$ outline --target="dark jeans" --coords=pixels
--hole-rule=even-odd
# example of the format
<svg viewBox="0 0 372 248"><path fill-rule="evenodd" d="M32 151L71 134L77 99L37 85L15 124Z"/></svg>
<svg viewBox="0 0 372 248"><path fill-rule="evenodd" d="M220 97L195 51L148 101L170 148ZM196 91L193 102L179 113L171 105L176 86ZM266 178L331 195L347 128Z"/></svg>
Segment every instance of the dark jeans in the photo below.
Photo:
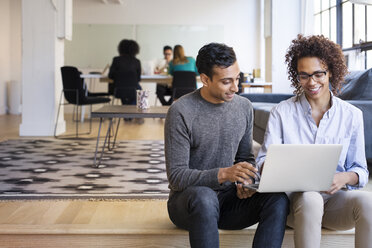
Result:
<svg viewBox="0 0 372 248"><path fill-rule="evenodd" d="M172 88L169 88L169 87L165 85L157 84L156 89L156 94L162 105L171 105L173 101L172 96ZM168 95L172 97L170 98L167 102L164 97L166 95Z"/></svg>
<svg viewBox="0 0 372 248"><path fill-rule="evenodd" d="M116 91L115 96L121 99L122 104L125 105L136 105L136 101L137 95L136 90L140 90L143 88L139 85L135 86L137 87L126 87L116 88Z"/></svg>
<svg viewBox="0 0 372 248"><path fill-rule="evenodd" d="M287 196L283 193L255 193L252 197L240 200L236 195L236 189L235 185L231 185L224 191L217 193L208 187L198 186L189 187L183 191L174 193L168 200L168 212L171 220L176 226L189 231L189 238L191 247L201 247L210 248L219 247L219 236L218 229L236 230L248 227L258 222L258 225L253 242L253 247L267 248L274 247L281 247L284 235L286 223L286 219L289 212L289 202Z"/></svg>

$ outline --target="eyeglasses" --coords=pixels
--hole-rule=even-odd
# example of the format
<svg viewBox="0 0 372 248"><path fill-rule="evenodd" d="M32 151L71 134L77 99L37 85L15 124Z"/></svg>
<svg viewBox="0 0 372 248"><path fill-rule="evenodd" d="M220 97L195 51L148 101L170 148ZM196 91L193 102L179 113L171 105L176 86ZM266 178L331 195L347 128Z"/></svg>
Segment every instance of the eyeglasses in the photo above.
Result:
<svg viewBox="0 0 372 248"><path fill-rule="evenodd" d="M171 56L173 54L171 53L164 53L165 56Z"/></svg>
<svg viewBox="0 0 372 248"><path fill-rule="evenodd" d="M297 74L297 80L300 82L304 83L309 81L310 77L316 82L320 82L324 80L327 73L327 69L326 71L317 71L312 74L302 73L301 72L298 76Z"/></svg>

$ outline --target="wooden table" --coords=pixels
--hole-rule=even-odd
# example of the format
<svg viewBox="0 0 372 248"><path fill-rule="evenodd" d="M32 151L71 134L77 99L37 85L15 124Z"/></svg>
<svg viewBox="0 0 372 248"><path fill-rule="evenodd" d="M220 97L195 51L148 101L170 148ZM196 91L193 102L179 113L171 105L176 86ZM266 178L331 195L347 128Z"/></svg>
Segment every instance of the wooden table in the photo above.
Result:
<svg viewBox="0 0 372 248"><path fill-rule="evenodd" d="M153 83L153 82L166 85L171 85L173 76L169 75L141 75L141 79L140 82L148 83L149 82ZM100 80L100 82L106 82L110 83L114 81L113 80L104 75L97 74L93 75L87 74L87 77L84 78L99 78Z"/></svg>
<svg viewBox="0 0 372 248"><path fill-rule="evenodd" d="M100 118L99 130L98 133L95 153L94 158L94 167L99 168L104 153L106 142L108 150L112 150L114 148L121 118L165 118L169 108L169 106L155 106L148 109L140 109L135 105L106 105L99 109L91 112L91 118ZM105 118L108 118L110 122L107 130L104 142L99 160L97 161L97 157L99 141L102 124ZM118 117L118 121L116 129L113 133L114 139L111 145L110 144L111 133L113 130L113 119Z"/></svg>
<svg viewBox="0 0 372 248"><path fill-rule="evenodd" d="M247 88L249 89L250 88L255 89L259 88L263 89L263 92L260 93L271 93L272 91L272 83L264 82L255 82L253 83L242 83L242 92L245 93L249 93L249 91L247 92L243 91ZM254 93L253 91L252 93Z"/></svg>
<svg viewBox="0 0 372 248"><path fill-rule="evenodd" d="M162 84L166 85L171 86L173 77L171 75L167 75L156 74L152 75L141 75L141 79L140 82L147 83L154 83ZM99 79L101 83L102 82L110 83L114 81L105 75L99 74L81 74L80 76L81 78L94 79ZM201 82L199 76L197 76L197 82Z"/></svg>

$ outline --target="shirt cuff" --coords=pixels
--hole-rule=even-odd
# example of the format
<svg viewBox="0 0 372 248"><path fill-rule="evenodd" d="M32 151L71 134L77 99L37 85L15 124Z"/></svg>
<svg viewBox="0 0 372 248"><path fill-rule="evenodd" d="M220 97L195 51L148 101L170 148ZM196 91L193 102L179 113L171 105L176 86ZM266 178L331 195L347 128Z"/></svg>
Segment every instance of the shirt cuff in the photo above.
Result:
<svg viewBox="0 0 372 248"><path fill-rule="evenodd" d="M358 167L354 167L349 169L348 168L347 172L355 172L358 176L358 184L354 185L346 185L348 189L356 189L363 188L368 182L368 173L362 168Z"/></svg>

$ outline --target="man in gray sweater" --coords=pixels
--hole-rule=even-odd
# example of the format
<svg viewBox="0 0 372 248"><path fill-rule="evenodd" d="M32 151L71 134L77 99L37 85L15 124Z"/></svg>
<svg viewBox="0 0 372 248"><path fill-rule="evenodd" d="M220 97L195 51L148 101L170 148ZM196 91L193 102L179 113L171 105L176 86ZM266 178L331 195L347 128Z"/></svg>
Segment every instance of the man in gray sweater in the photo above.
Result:
<svg viewBox="0 0 372 248"><path fill-rule="evenodd" d="M253 108L249 100L237 95L240 70L233 49L223 44L212 43L200 48L196 63L203 84L202 88L182 97L172 104L168 112L165 124L165 152L167 175L169 182L170 193L168 203L168 210L170 218L175 225L189 231L189 238L191 247L203 247L210 248L219 247L219 237L218 228L233 230L245 228L259 222L253 242L253 247L281 247L285 229L286 218L288 213L288 200L285 194L273 194L255 193L243 188L241 184L252 183L256 177L257 173L252 147Z"/></svg>

